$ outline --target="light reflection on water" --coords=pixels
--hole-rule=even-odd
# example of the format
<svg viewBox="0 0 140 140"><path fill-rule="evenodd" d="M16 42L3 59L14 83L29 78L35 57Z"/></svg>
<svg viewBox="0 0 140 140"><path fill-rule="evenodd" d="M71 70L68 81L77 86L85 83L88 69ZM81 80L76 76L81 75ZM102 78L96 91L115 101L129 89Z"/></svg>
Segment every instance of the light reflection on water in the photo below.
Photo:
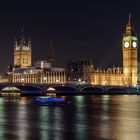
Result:
<svg viewBox="0 0 140 140"><path fill-rule="evenodd" d="M110 138L109 128L109 124L108 126L109 120L108 112L109 110L109 103L110 99L109 101L110 97L109 95L103 95L101 99L102 101L102 111L100 117L99 115L102 126L100 130L100 136L101 134L102 138L107 139L109 136Z"/></svg>
<svg viewBox="0 0 140 140"><path fill-rule="evenodd" d="M70 105L62 107L55 107L39 106L32 104L33 98L28 98L10 99L0 98L0 139L9 140L42 139L40 140L67 140L71 139L75 140L98 139L126 140L138 140L140 136L140 96L132 95L126 96L120 95L122 96L114 96L105 95L101 96L78 96L64 97L67 99L72 101L73 103Z"/></svg>
<svg viewBox="0 0 140 140"><path fill-rule="evenodd" d="M17 114L17 122L16 120L17 130L18 137L20 140L24 139L27 139L28 129L28 124L27 115L28 117L27 106L25 105L21 105L23 106L19 105L18 107Z"/></svg>
<svg viewBox="0 0 140 140"><path fill-rule="evenodd" d="M3 101L0 97L0 140L4 139L3 138L3 134L4 132L3 133L4 129L5 119L4 112L4 108Z"/></svg>
<svg viewBox="0 0 140 140"><path fill-rule="evenodd" d="M88 135L87 136L88 132L87 134L88 128L88 124L89 126L88 121L86 115L87 114L86 110L87 106L86 101L84 98L84 96L79 96L75 97L75 102L76 100L75 104L76 104L75 108L75 112L73 117L74 119L74 125L75 139L79 140L82 139L87 139Z"/></svg>

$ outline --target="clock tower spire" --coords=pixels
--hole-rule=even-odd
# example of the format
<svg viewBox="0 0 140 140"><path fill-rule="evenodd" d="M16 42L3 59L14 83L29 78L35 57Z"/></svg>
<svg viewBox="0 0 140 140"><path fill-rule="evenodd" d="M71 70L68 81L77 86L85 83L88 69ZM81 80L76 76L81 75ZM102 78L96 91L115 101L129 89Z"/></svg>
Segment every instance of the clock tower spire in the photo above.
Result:
<svg viewBox="0 0 140 140"><path fill-rule="evenodd" d="M132 27L131 18L131 13L129 13L129 17L127 25L126 23L126 28L125 35L129 36L134 35L134 28Z"/></svg>
<svg viewBox="0 0 140 140"><path fill-rule="evenodd" d="M131 13L129 13L129 15L128 26L131 27Z"/></svg>
<svg viewBox="0 0 140 140"><path fill-rule="evenodd" d="M126 26L126 30L123 36L122 44L123 58L123 83L126 85L133 85L137 84L138 80L138 40L131 23L131 14L129 14L129 18L128 22Z"/></svg>

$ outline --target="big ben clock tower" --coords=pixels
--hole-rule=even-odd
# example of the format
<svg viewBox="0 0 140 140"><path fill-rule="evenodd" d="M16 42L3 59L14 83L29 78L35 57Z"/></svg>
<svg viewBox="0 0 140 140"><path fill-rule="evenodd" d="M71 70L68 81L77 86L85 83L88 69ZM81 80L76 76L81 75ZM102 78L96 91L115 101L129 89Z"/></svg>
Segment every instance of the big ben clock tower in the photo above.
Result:
<svg viewBox="0 0 140 140"><path fill-rule="evenodd" d="M122 44L123 58L123 84L128 85L134 85L138 83L138 40L136 34L135 35L134 30L131 24L131 16L129 13L129 18L128 22L126 26L126 30L123 36Z"/></svg>

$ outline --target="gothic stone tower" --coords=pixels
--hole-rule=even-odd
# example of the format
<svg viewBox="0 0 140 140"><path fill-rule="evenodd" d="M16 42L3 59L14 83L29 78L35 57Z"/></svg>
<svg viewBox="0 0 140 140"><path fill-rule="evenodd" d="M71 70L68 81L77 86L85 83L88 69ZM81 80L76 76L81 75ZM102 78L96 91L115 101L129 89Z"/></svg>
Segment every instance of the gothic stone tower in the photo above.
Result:
<svg viewBox="0 0 140 140"><path fill-rule="evenodd" d="M33 60L31 60L32 52L31 48L32 46L30 38L29 40L26 44L26 42L23 35L23 29L21 32L21 37L19 42L18 43L16 39L14 45L14 66L16 66L22 68L30 67L32 65L31 61Z"/></svg>
<svg viewBox="0 0 140 140"><path fill-rule="evenodd" d="M138 83L138 40L136 34L135 35L134 30L131 24L131 16L129 13L129 17L128 24L126 26L126 30L123 36L122 44L123 58L123 84L128 85L134 85Z"/></svg>

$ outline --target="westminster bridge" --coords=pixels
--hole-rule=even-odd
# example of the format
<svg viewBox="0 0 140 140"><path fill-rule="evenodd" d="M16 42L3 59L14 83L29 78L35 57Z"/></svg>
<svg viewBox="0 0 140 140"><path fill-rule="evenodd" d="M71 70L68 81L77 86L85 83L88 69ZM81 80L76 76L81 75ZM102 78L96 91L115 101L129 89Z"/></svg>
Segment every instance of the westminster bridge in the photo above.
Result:
<svg viewBox="0 0 140 140"><path fill-rule="evenodd" d="M39 84L41 83L36 84L14 83L0 83L0 91L6 87L15 87L21 90L21 94L26 95L30 95L34 94L35 95L44 95L44 93L47 93L49 88L51 87L51 88L55 89L55 93L59 95L92 95L96 94L100 95L104 94L108 95L113 94L139 94L140 88L140 86L131 87L119 86L103 86L97 85L99 86L88 85L84 85L64 84L65 85L59 84Z"/></svg>

